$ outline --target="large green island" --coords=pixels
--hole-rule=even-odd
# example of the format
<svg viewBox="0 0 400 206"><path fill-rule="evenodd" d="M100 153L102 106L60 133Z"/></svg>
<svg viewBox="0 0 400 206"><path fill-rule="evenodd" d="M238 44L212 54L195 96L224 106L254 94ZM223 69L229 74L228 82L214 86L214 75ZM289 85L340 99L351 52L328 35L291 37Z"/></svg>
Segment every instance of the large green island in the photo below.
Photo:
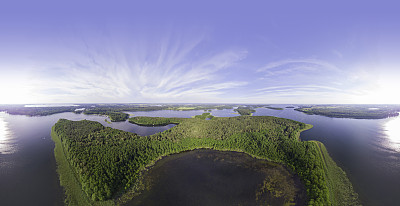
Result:
<svg viewBox="0 0 400 206"><path fill-rule="evenodd" d="M97 122L85 120L75 121L61 119L52 127L52 138L55 143L55 153L61 185L65 188L66 196L66 204L71 205L120 205L137 196L143 188L142 175L151 165L164 156L200 148L207 148L218 150L244 152L257 158L264 159L282 164L294 173L299 176L306 190L308 205L359 205L358 197L344 171L335 164L322 143L315 141L300 141L299 133L313 126L287 119L263 116L241 116L239 117L215 117L209 120L198 118L174 118L170 120L150 117L139 119L132 119L131 122L143 125L174 123L178 125L166 131L149 136L140 136L136 134L106 127ZM286 203L290 205L290 200Z"/></svg>
<svg viewBox="0 0 400 206"><path fill-rule="evenodd" d="M310 106L301 106L295 109L297 111L302 112L306 114L313 115L319 115L336 118L341 118L364 119L382 119L390 117L398 116L400 111L400 105L312 105Z"/></svg>

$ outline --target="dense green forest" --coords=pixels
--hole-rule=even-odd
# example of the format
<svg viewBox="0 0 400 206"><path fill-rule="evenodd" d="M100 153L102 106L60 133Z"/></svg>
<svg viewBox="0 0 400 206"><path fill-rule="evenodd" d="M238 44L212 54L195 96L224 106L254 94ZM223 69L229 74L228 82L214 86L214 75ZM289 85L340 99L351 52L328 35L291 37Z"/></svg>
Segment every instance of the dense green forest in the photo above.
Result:
<svg viewBox="0 0 400 206"><path fill-rule="evenodd" d="M150 117L142 116L139 116L135 117L129 118L129 122L135 124L145 126L162 126L170 124L177 124L181 122L181 119L179 118L174 118L156 117Z"/></svg>
<svg viewBox="0 0 400 206"><path fill-rule="evenodd" d="M302 106L294 110L298 111L312 115L320 115L329 117L342 118L367 119L381 119L389 117L398 116L400 111L400 105L314 105L312 106Z"/></svg>
<svg viewBox="0 0 400 206"><path fill-rule="evenodd" d="M125 121L129 118L129 114L123 113L124 112L119 112L103 110L86 110L82 113L90 115L94 114L101 115L105 115L109 117L112 123L113 122Z"/></svg>
<svg viewBox="0 0 400 206"><path fill-rule="evenodd" d="M148 165L153 163L162 156L199 148L208 148L222 150L241 151L257 157L285 164L300 177L307 191L309 205L354 205L358 204L357 196L343 171L338 167L334 163L317 142L311 141L299 141L299 133L303 130L309 128L309 125L291 120L272 117L257 117L242 116L238 117L215 117L210 120L205 120L198 118L173 118L170 122L180 123L169 130L149 136L144 137L131 133L103 126L99 123L85 120L79 121L72 121L61 119L53 126L52 137L56 143L56 158L60 168L67 168L65 162L68 162L85 195L76 192L77 184L60 182L66 189L68 204L86 204L121 203L135 195L141 188L140 179L141 173ZM165 119L146 117L140 123L151 125L155 122L165 122ZM61 180L68 176L68 172L59 171ZM64 154L64 164L62 159L60 154ZM330 174L336 174L335 178L331 178ZM339 183L332 184L335 180Z"/></svg>
<svg viewBox="0 0 400 206"><path fill-rule="evenodd" d="M133 117L128 120L131 123L143 126L164 126L170 124L177 124L181 123L183 119L181 118L173 118L157 117L137 116L138 117ZM212 119L214 116L211 115L211 113L204 113L201 115L197 115L193 117L196 118L204 120L207 119Z"/></svg>
<svg viewBox="0 0 400 206"><path fill-rule="evenodd" d="M253 114L251 113L253 113L257 110L255 110L250 107L245 107L241 106L236 109L233 110L237 112L241 115L244 116L249 116Z"/></svg>
<svg viewBox="0 0 400 206"><path fill-rule="evenodd" d="M210 114L212 113L204 113L201 115L197 115L193 117L196 118L197 118L205 120L206 118L208 120L213 118L214 116Z"/></svg>

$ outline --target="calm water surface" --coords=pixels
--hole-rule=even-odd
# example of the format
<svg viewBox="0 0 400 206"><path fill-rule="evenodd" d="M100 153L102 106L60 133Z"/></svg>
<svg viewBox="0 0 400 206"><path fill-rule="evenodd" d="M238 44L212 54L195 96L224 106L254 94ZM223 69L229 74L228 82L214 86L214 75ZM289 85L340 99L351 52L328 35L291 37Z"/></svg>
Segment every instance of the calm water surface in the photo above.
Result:
<svg viewBox="0 0 400 206"><path fill-rule="evenodd" d="M9 206L16 205L36 205L40 206L47 205L63 205L64 194L59 182L56 170L56 164L54 156L54 144L50 137L51 127L61 118L72 120L80 120L85 119L97 121L106 126L137 133L141 135L148 135L169 129L174 125L170 125L159 127L144 127L135 125L128 122L123 122L107 123L104 116L89 115L69 113L64 113L40 117L30 117L19 115L9 115L2 112L0 114L0 205L5 205Z"/></svg>
<svg viewBox="0 0 400 206"><path fill-rule="evenodd" d="M302 133L301 138L305 140L317 140L324 143L333 159L345 170L359 195L364 205L397 205L400 201L400 164L400 117L377 120L364 120L332 118L314 115L307 115L288 108L281 110L273 110L260 107L254 115L266 115L292 119L314 125L312 129ZM97 121L107 126L143 135L147 135L168 129L175 125L169 125L162 127L142 127L125 122L121 122L109 124L104 121L105 117L99 116L69 113L64 113L41 117L30 117L0 113L0 205L62 205L64 195L57 176L54 155L54 144L50 137L51 126L61 118L76 120L86 119ZM140 112L131 112L136 116L189 117L202 114L204 110L188 111L178 111L164 110L162 111ZM231 110L211 110L213 116L238 116ZM288 105L273 105L283 107Z"/></svg>
<svg viewBox="0 0 400 206"><path fill-rule="evenodd" d="M157 162L149 171L145 173L144 183L148 189L139 196L126 205L132 206L139 205L153 206L162 205L166 206L209 205L265 205L260 203L267 202L272 205L282 205L286 202L284 198L277 198L269 193L260 193L263 181L277 174L281 177L280 183L293 191L293 196L286 198L287 200L293 198L295 201L296 205L304 205L306 195L298 177L289 173L286 168L281 165L263 160L256 159L247 154L236 152L226 152L203 149L176 154L166 157Z"/></svg>
<svg viewBox="0 0 400 206"><path fill-rule="evenodd" d="M213 116L220 117L227 117L240 116L239 114L233 111L233 109L224 109L220 110L214 109L210 111L198 110L192 110L184 111L168 110L148 111L130 112L126 112L134 116L139 116L160 117L171 117L186 118L190 118L194 116L204 114L202 113L208 112L212 113Z"/></svg>

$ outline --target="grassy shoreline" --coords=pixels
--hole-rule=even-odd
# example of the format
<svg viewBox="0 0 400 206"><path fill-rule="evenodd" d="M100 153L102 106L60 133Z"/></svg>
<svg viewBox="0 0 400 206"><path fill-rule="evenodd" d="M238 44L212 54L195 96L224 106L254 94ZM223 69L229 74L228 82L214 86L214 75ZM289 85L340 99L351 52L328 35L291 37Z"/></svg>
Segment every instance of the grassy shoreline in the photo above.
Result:
<svg viewBox="0 0 400 206"><path fill-rule="evenodd" d="M54 126L53 125L51 133L52 140L54 141L55 145L54 151L55 157L57 164L57 171L59 178L60 184L64 189L65 194L66 192L66 198L64 202L67 205L88 205L92 204L90 201L81 189L81 185L78 180L75 173L70 165L68 161L61 142L60 138L54 130Z"/></svg>
<svg viewBox="0 0 400 206"><path fill-rule="evenodd" d="M325 146L320 142L316 141L312 141L318 146L321 156L325 163L324 167L326 174L327 180L330 196L331 202L332 200L332 205L361 205L358 199L358 194L355 192L351 183L347 177L345 172L336 164L330 156Z"/></svg>

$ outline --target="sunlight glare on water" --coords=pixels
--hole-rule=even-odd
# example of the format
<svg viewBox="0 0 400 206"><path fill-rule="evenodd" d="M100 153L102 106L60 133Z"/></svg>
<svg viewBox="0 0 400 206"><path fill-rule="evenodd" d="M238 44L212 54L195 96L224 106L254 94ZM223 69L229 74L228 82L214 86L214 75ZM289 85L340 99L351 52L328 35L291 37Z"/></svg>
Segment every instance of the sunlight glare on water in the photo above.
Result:
<svg viewBox="0 0 400 206"><path fill-rule="evenodd" d="M390 146L393 148L397 151L400 152L400 117L393 118L395 119L390 120L384 124L384 130L388 138L392 145Z"/></svg>
<svg viewBox="0 0 400 206"><path fill-rule="evenodd" d="M12 142L12 135L8 127L8 123L5 120L5 118L7 114L3 112L0 112L0 154L9 154L14 152L14 148Z"/></svg>

